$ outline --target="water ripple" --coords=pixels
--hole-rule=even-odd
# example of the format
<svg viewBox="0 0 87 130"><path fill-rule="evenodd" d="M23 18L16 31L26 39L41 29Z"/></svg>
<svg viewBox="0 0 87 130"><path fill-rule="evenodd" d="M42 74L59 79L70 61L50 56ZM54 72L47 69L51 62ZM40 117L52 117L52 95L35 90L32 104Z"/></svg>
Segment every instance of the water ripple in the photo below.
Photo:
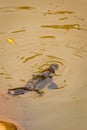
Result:
<svg viewBox="0 0 87 130"><path fill-rule="evenodd" d="M55 76L61 76L62 74L62 72L65 68L64 60L61 58L51 55L46 55L47 58L45 58L44 62L37 65L37 69L38 68L35 72L34 70L34 73L39 73L43 71L47 68L50 66L48 65L55 63L59 65L59 68L57 72L56 70ZM58 74L57 75L57 73L58 73Z"/></svg>
<svg viewBox="0 0 87 130"><path fill-rule="evenodd" d="M54 36L42 36L39 38L50 38L54 39L56 37Z"/></svg>
<svg viewBox="0 0 87 130"><path fill-rule="evenodd" d="M79 24L65 24L63 25L42 25L40 26L46 28L59 29L66 29L67 30L74 29L87 31L87 29L83 28L81 28Z"/></svg>
<svg viewBox="0 0 87 130"><path fill-rule="evenodd" d="M27 31L23 29L21 30L17 30L10 33L18 33Z"/></svg>
<svg viewBox="0 0 87 130"><path fill-rule="evenodd" d="M28 57L24 59L23 63L25 63L34 58L43 54L35 54L35 55Z"/></svg>
<svg viewBox="0 0 87 130"><path fill-rule="evenodd" d="M73 11L66 11L68 10L62 11L53 11L49 10L45 13L43 14L45 15L49 14L49 15L62 14L73 14Z"/></svg>
<svg viewBox="0 0 87 130"><path fill-rule="evenodd" d="M30 6L20 6L16 7L0 7L0 12L11 12L19 10L33 10L34 8Z"/></svg>

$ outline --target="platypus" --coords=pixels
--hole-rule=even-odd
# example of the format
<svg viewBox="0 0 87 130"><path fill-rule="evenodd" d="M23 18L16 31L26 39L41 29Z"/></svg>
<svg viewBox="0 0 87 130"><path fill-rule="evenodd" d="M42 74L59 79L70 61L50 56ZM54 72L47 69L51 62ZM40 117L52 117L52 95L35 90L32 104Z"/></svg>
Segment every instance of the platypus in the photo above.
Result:
<svg viewBox="0 0 87 130"><path fill-rule="evenodd" d="M24 87L15 88L11 89L8 89L8 94L10 95L14 95L12 96L23 94L30 91L34 91L40 94L41 96L43 94L41 90L42 89L47 85L48 85L48 88L51 89L56 89L57 87L57 85L53 82L53 78L52 78L55 73L55 70L57 70L59 66L56 64L51 64L47 69L36 75L35 74L31 76L33 77L26 83Z"/></svg>

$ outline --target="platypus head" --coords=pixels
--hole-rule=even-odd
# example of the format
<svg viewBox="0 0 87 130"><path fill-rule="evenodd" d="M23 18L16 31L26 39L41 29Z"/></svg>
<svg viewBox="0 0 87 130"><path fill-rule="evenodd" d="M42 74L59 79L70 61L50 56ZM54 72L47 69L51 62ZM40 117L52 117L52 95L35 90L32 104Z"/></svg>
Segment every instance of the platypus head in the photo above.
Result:
<svg viewBox="0 0 87 130"><path fill-rule="evenodd" d="M58 67L58 64L51 64L49 68L51 68L49 69L53 71L54 73L56 69L58 69L59 65Z"/></svg>

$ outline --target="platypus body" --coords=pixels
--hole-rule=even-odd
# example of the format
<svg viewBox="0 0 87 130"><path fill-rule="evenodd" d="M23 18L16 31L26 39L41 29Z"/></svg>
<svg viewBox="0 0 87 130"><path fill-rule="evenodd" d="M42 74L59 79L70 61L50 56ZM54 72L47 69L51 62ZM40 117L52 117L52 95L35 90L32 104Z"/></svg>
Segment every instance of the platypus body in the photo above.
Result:
<svg viewBox="0 0 87 130"><path fill-rule="evenodd" d="M41 96L42 94L41 89L43 89L47 84L49 89L53 89L57 88L57 86L54 82L53 84L53 79L52 78L55 73L55 71L58 67L58 65L56 64L52 64L48 67L50 68L48 68L42 72L36 75L32 75L32 79L31 79L26 83L24 87L15 88L11 89L8 89L8 94L11 95L15 96L16 95L20 95L30 91L34 91L40 94Z"/></svg>

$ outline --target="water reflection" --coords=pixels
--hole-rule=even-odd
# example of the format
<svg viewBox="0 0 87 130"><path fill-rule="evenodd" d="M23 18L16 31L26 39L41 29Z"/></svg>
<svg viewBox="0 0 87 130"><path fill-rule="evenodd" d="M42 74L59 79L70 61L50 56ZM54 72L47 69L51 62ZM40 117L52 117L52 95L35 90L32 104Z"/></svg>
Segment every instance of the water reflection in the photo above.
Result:
<svg viewBox="0 0 87 130"><path fill-rule="evenodd" d="M24 79L20 79L21 82L25 82L25 80Z"/></svg>
<svg viewBox="0 0 87 130"><path fill-rule="evenodd" d="M69 18L67 17L63 17L59 18L59 20L67 20Z"/></svg>
<svg viewBox="0 0 87 130"><path fill-rule="evenodd" d="M85 49L84 51L84 48L79 47L81 48L75 48L77 47L67 45L66 47L73 49L80 52L80 51L83 52L87 52Z"/></svg>
<svg viewBox="0 0 87 130"><path fill-rule="evenodd" d="M20 6L15 8L18 8L16 9L25 10L31 10L35 8L28 6Z"/></svg>
<svg viewBox="0 0 87 130"><path fill-rule="evenodd" d="M12 77L7 77L4 79L12 79Z"/></svg>
<svg viewBox="0 0 87 130"><path fill-rule="evenodd" d="M7 41L11 44L16 44L16 41L14 39L10 38L8 38Z"/></svg>
<svg viewBox="0 0 87 130"><path fill-rule="evenodd" d="M25 58L26 59L22 62L25 63L34 58L38 56L41 56L43 54L37 54L32 56Z"/></svg>
<svg viewBox="0 0 87 130"><path fill-rule="evenodd" d="M54 36L42 36L39 38L50 38L54 39L56 37Z"/></svg>
<svg viewBox="0 0 87 130"><path fill-rule="evenodd" d="M10 7L0 7L0 12L12 12L20 10L33 10L34 8L30 6L21 6L15 7L17 6L13 7L12 6Z"/></svg>
<svg viewBox="0 0 87 130"><path fill-rule="evenodd" d="M78 54L74 53L74 55L80 58L84 59L84 57Z"/></svg>
<svg viewBox="0 0 87 130"><path fill-rule="evenodd" d="M11 32L12 33L16 33L25 32L27 30L21 29L23 30L19 30Z"/></svg>
<svg viewBox="0 0 87 130"><path fill-rule="evenodd" d="M83 28L81 28L79 24L66 24L62 25L41 25L41 27L47 28L60 29L64 29L68 30L72 29L81 30L87 31L87 29Z"/></svg>
<svg viewBox="0 0 87 130"><path fill-rule="evenodd" d="M62 14L73 14L75 12L71 11L53 11L49 10L45 13L43 14L45 15L49 14L49 15Z"/></svg>

